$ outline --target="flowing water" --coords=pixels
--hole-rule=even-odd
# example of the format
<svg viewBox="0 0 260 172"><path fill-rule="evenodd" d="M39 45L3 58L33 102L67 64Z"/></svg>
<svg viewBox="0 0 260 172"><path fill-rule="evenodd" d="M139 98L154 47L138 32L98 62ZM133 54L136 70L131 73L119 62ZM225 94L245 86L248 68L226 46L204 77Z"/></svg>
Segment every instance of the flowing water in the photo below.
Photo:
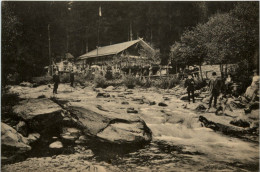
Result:
<svg viewBox="0 0 260 172"><path fill-rule="evenodd" d="M170 98L167 102L168 107L161 107L156 105L152 106L131 102L129 106L132 106L139 111L138 115L145 121L148 127L152 130L153 136L153 140L149 144L137 149L129 149L129 151L125 151L126 147L121 149L109 147L100 147L98 151L95 151L95 145L93 148L94 156L88 158L87 160L102 166L104 161L122 171L209 171L258 171L259 165L259 147L258 143L250 142L233 137L224 135L202 126L198 119L200 114L189 109L183 107L183 102L172 96ZM103 100L95 98L96 94L92 90L82 91L77 96L63 95L67 97L76 97L83 103L97 102L106 108L119 114L126 110L120 107L121 101L132 101L127 97L117 100L111 98L111 101ZM133 94L145 96L147 99L156 100L157 103L163 100L161 94L146 92L138 92ZM71 94L77 94L75 92ZM226 119L224 117L220 119Z"/></svg>
<svg viewBox="0 0 260 172"><path fill-rule="evenodd" d="M174 98L168 103L173 105L162 110L157 108L159 106L151 106L143 108L140 108L140 117L145 120L146 123L153 133L153 141L148 145L136 151L119 156L110 159L110 163L125 171L258 171L259 165L259 152L258 143L247 142L240 139L228 136L215 132L208 128L203 127L198 120L198 114L190 110L181 108L183 102Z"/></svg>

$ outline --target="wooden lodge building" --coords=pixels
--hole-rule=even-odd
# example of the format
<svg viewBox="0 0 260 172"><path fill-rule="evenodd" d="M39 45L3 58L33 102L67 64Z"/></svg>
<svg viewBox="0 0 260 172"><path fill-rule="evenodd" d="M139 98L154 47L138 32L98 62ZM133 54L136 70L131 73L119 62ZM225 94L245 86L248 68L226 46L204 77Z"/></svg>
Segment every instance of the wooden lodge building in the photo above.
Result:
<svg viewBox="0 0 260 172"><path fill-rule="evenodd" d="M140 38L139 39L131 41L115 44L102 47L98 47L98 48L80 56L77 61L76 63L78 70L82 70L89 69L91 66L96 65L101 67L101 69L106 69L107 66L111 66L112 70L116 70L120 69L125 66L129 66L140 65L140 66L149 65L151 61L152 56L155 54L155 50L144 41Z"/></svg>

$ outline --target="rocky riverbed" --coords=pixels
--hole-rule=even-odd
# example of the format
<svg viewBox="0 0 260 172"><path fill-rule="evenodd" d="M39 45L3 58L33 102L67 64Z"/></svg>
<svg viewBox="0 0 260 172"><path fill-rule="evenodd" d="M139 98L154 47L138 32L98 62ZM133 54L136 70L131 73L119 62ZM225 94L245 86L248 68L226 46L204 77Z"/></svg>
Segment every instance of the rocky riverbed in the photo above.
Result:
<svg viewBox="0 0 260 172"><path fill-rule="evenodd" d="M19 120L30 126L27 134L22 128L22 123L13 125L9 120L3 121L19 131L16 135L24 137L28 142L38 136L34 133L40 134L42 140L49 140L49 143L23 143L31 147L25 159L20 159L2 166L2 171L112 171L240 171L258 171L259 165L259 153L258 130L259 122L258 109L254 109L251 113L245 114L244 109L233 107L232 111L228 110L221 114L216 114L214 109L205 113L206 98L197 98L196 103L188 104L183 96L184 90L179 87L168 90L163 90L155 88L144 89L140 88L132 89L109 87L105 89L86 87L71 88L68 84L61 84L58 90L58 94L53 97L51 88L46 85L33 88L26 86L12 86L8 91L19 93L20 98L24 99L18 105L14 106L14 113L19 115ZM59 120L62 125L69 125L57 131L50 126ZM43 106L36 102L45 102ZM2 163L6 156L2 155ZM64 148L59 152L59 147ZM44 118L40 116L44 112Z"/></svg>

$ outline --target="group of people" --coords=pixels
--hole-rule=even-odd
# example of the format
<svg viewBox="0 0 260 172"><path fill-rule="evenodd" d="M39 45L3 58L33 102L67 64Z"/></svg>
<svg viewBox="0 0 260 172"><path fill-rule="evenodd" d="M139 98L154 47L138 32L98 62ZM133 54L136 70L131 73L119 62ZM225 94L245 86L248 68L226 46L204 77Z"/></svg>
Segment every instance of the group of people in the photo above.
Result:
<svg viewBox="0 0 260 172"><path fill-rule="evenodd" d="M232 95L235 94L236 89L235 89L237 85L234 85L234 83L230 74L229 73L224 83L217 75L216 72L212 72L212 77L209 82L208 85L210 95L208 111L210 109L212 105L212 100L213 102L213 107L216 108L217 108L217 100L220 93L223 93L224 96L228 95ZM252 83L248 88L245 94L246 95L250 94L249 93L249 92L253 95L250 95L251 99L253 101L258 94L259 86L259 74L258 76L256 69L254 72L254 75L252 79ZM195 100L194 96L195 86L195 81L192 75L193 74L188 74L188 78L185 81L184 87L187 89L189 104L190 102L191 97L194 104Z"/></svg>
<svg viewBox="0 0 260 172"><path fill-rule="evenodd" d="M54 87L53 88L53 94L58 94L57 89L58 91L58 86L60 82L60 79L59 72L60 71L56 70L54 75L53 76ZM74 74L73 70L71 70L70 75L70 84L72 88L74 85Z"/></svg>
<svg viewBox="0 0 260 172"><path fill-rule="evenodd" d="M217 72L212 72L212 77L209 82L208 86L210 94L209 105L208 109L210 109L213 101L213 107L216 108L217 104L217 99L221 91L222 87L222 82L218 77L216 73ZM191 97L194 104L195 102L194 94L195 88L195 82L193 78L192 74L188 74L188 77L185 82L185 88L187 88L188 98L189 103L190 103L190 99ZM227 84L230 84L231 82L231 80L230 75L227 79Z"/></svg>
<svg viewBox="0 0 260 172"><path fill-rule="evenodd" d="M199 68L196 66L185 66L187 67L183 70L182 68L179 69L178 76L179 79L182 80L186 78L188 78L189 75L192 75L193 78L196 79L199 77Z"/></svg>

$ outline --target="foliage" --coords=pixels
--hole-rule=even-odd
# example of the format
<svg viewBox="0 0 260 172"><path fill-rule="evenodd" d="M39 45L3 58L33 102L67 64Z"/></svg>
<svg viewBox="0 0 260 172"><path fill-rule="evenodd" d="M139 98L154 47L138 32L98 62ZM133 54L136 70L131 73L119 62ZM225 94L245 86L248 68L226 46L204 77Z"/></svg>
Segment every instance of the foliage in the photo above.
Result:
<svg viewBox="0 0 260 172"><path fill-rule="evenodd" d="M69 83L70 81L70 74L68 73L64 73L60 75L60 82L63 83Z"/></svg>
<svg viewBox="0 0 260 172"><path fill-rule="evenodd" d="M108 81L109 80L113 79L113 75L111 70L107 70L106 75L105 73L105 77Z"/></svg>
<svg viewBox="0 0 260 172"><path fill-rule="evenodd" d="M106 80L104 76L100 75L95 75L94 82L95 87L99 87L104 88L106 87Z"/></svg>
<svg viewBox="0 0 260 172"><path fill-rule="evenodd" d="M112 80L107 80L105 84L105 87L110 86L119 87L117 86L122 86L123 84L123 80L121 79L114 79Z"/></svg>
<svg viewBox="0 0 260 172"><path fill-rule="evenodd" d="M113 75L113 79L121 79L122 77L122 76L119 72L115 72Z"/></svg>
<svg viewBox="0 0 260 172"><path fill-rule="evenodd" d="M152 85L158 88L167 89L173 88L175 86L180 83L180 81L175 75L174 77L168 78L163 78L152 81Z"/></svg>
<svg viewBox="0 0 260 172"><path fill-rule="evenodd" d="M211 64L221 64L219 65L230 63L236 63L246 58L249 67L247 70L253 65L254 67L257 60L253 60L255 54L259 54L258 52L259 38L258 34L259 32L258 26L259 22L258 17L258 8L255 6L258 6L256 2L244 3L246 2L241 2L236 5L234 9L227 13L218 13L209 18L207 22L203 24L199 24L195 27L189 30L185 31L181 37L180 42L176 42L172 45L171 49L172 51L171 55L177 63L196 64L200 65L204 62Z"/></svg>
<svg viewBox="0 0 260 172"><path fill-rule="evenodd" d="M131 89L135 87L136 82L136 78L134 76L130 75L126 75L125 77L124 75L123 82L126 87Z"/></svg>
<svg viewBox="0 0 260 172"><path fill-rule="evenodd" d="M36 84L37 85L46 85L52 82L52 77L50 76L43 76L39 77L34 77L32 78L32 82Z"/></svg>
<svg viewBox="0 0 260 172"><path fill-rule="evenodd" d="M231 8L233 2L219 2L212 5L207 2L186 3L174 2L78 2L58 2L54 1L44 2L18 2L6 1L2 3L2 60L3 80L10 73L18 72L22 80L28 80L32 77L41 76L44 72L43 68L49 64L48 25L50 26L51 56L55 62L66 53L70 52L74 57L78 57L84 53L87 45L89 50L95 49L97 40L97 27L99 22L100 37L99 42L100 46L118 43L130 40L129 31L129 25L132 24L133 39L141 37L148 42L154 47L160 49L160 55L164 56L169 50L169 45L174 41L178 40L181 33L185 28L195 26L201 19L200 10L206 11L203 14L204 18L217 11L226 11ZM102 17L98 17L98 9L101 4L102 8ZM167 57L163 61L167 61Z"/></svg>
<svg viewBox="0 0 260 172"><path fill-rule="evenodd" d="M19 95L20 94L16 93L9 92L9 88L5 87L2 87L1 91L2 91L1 95L2 105L1 103L2 107L7 106L13 106L19 102L20 98L19 99Z"/></svg>

